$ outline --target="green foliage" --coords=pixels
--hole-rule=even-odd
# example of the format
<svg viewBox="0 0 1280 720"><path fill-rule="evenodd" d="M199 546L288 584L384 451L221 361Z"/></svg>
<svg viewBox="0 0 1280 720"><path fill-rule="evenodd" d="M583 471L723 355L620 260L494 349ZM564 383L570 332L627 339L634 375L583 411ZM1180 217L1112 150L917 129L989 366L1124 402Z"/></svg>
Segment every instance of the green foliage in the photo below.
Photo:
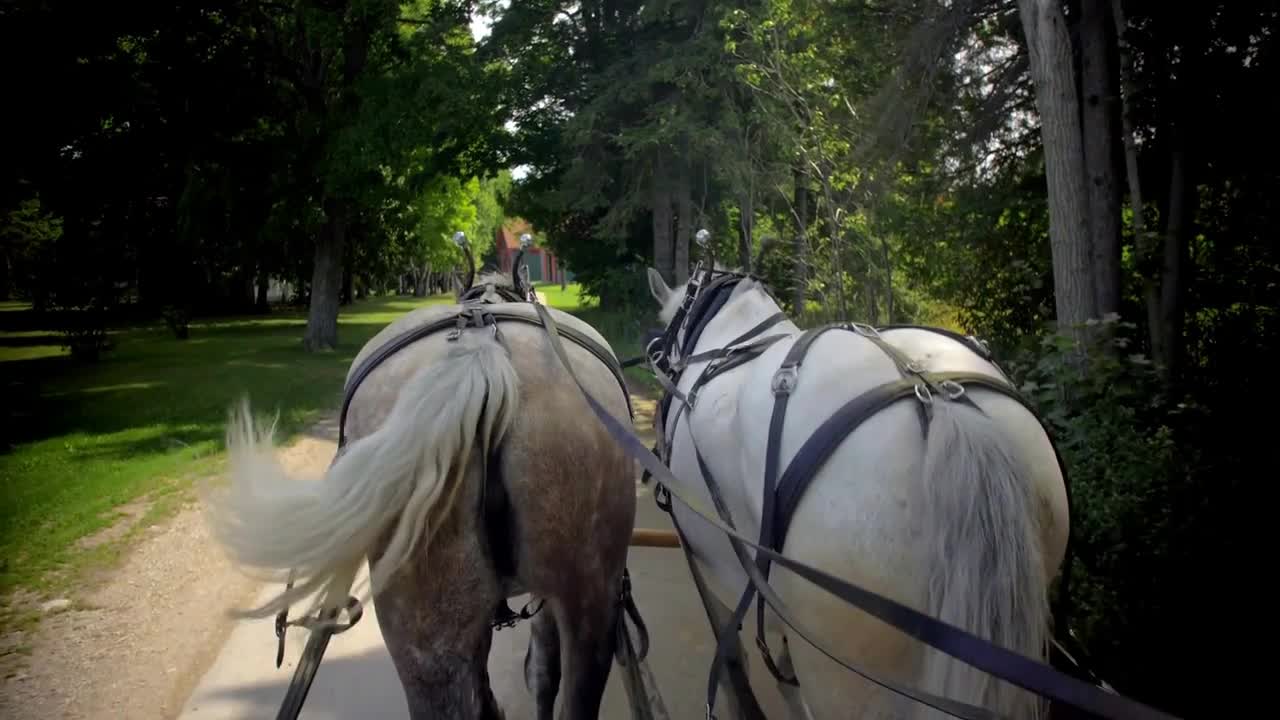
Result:
<svg viewBox="0 0 1280 720"><path fill-rule="evenodd" d="M1195 682L1218 672L1189 667L1184 658L1188 648L1219 645L1230 628L1242 629L1243 619L1221 617L1206 627L1180 625L1190 616L1210 617L1224 611L1230 600L1207 598L1204 586L1234 566L1237 542L1224 538L1230 524L1241 522L1238 493L1247 492L1248 476L1237 476L1218 460L1223 452L1249 453L1249 433L1239 433L1223 447L1205 433L1206 428L1223 423L1240 426L1187 393L1171 394L1153 364L1139 352L1142 328L1113 316L1090 326L1089 345L1080 351L1065 331L1046 335L1037 345L1024 348L1008 365L1009 373L1044 421L1061 454L1070 484L1074 563L1070 567L1070 622L1094 669L1122 692L1167 707L1192 707L1201 700ZM1261 529L1249 527L1229 532L1241 538L1257 534ZM1237 462L1233 472L1247 472Z"/></svg>
<svg viewBox="0 0 1280 720"><path fill-rule="evenodd" d="M43 309L48 301L50 277L53 273L54 246L62 235L62 222L60 218L47 212L41 205L39 197L35 196L23 200L0 221L0 263L4 263L7 278L11 278L13 288L0 286L0 295L14 291L15 296L30 299L38 309Z"/></svg>

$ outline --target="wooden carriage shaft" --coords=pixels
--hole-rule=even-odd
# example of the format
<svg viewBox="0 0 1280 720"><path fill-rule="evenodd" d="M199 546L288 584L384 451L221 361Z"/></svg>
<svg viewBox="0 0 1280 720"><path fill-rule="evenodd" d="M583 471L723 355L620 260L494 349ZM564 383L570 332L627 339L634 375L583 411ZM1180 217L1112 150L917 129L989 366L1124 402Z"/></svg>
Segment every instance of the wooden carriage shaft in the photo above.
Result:
<svg viewBox="0 0 1280 720"><path fill-rule="evenodd" d="M674 530L669 530L649 528L634 528L630 544L634 547L679 548L680 544L678 536Z"/></svg>

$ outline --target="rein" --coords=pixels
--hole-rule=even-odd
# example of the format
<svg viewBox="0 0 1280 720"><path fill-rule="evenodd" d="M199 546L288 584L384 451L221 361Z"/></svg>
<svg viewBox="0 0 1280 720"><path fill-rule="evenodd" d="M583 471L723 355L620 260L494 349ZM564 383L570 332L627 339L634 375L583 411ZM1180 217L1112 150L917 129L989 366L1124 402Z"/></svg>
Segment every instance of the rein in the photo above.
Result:
<svg viewBox="0 0 1280 720"><path fill-rule="evenodd" d="M596 415L613 437L660 484L654 494L660 507L669 512L684 552L689 555L691 547L671 507L673 497L701 520L725 533L750 581L730 621L717 632L717 652L708 681L707 718L713 718L716 680L728 640L735 634L753 596L757 592L787 626L841 666L886 689L959 718L985 720L999 717L989 710L917 690L877 676L833 654L814 638L822 635L796 619L767 581L769 564L780 564L858 609L959 660L1038 695L1109 719L1167 719L1173 716L1098 687L866 589L790 559L779 552L789 516L815 472L854 427L894 401L915 397L925 429L933 402L959 401L975 406L965 395L965 384L979 385L1027 404L1013 386L986 375L963 373L926 373L881 338L877 329L856 323L835 324L807 330L794 345L771 381L775 399L766 464L766 505L758 543L742 535L735 528L723 496L695 442L695 456L719 518L713 517L677 490L678 481L667 466L670 454L665 417L672 398L679 397L686 411L696 399L696 388L707 381L701 376L687 395L675 388L685 368L696 361L711 360L703 375L715 375L735 353L744 358L733 367L760 356L765 338L744 346L778 321L771 317L721 349L689 355L703 329L744 274L708 272L688 285L685 299L662 335L649 344L648 363L666 390L655 417L659 445L650 451L587 393L568 363L554 321L540 304L534 304L552 340L552 347ZM858 332L891 356L902 377L854 398L822 424L778 478L778 448L787 400L797 385L804 354L821 333L836 329ZM763 607L761 603L758 643L771 670L781 682L796 682L780 675L763 640ZM985 345L975 340L966 344L985 358L991 356ZM695 584L704 592L699 572L691 561ZM677 342L682 328L685 342Z"/></svg>
<svg viewBox="0 0 1280 720"><path fill-rule="evenodd" d="M350 406L360 385L383 362L415 342L448 329L448 340L455 341L468 329L487 329L501 343L499 322L516 322L542 326L543 307L537 303L531 288L523 291L490 284L470 288L461 295L457 312L407 330L392 338L363 360L353 372L346 386L339 416L338 447L333 463L342 456L347 442L345 427ZM276 615L274 626L277 643L276 668L283 663L286 630L291 626L304 627L311 632L279 710L276 720L297 720L331 637L352 628L364 616L360 600L350 596L343 608L322 610L315 616L288 621L287 608ZM514 559L504 523L510 506L496 467L498 448L491 448L485 467L481 495L481 508L488 544L500 576L514 575ZM629 667L629 681L640 682L647 669L642 665L649 648L649 634L631 594L630 578L625 570L617 601L620 611L616 631L619 636L619 663ZM609 368L626 399L629 417L634 418L634 410L621 367L610 351L585 334L567 327L560 332ZM533 600L516 613L505 600L499 603L490 624L495 631L511 627L538 614L544 603ZM515 312L488 307L494 302L533 302L539 311L539 319ZM630 618L638 633L639 651L626 628L626 618ZM336 622L344 610L349 615L347 623ZM295 580L291 572L285 590L291 589ZM641 685L632 696L638 698Z"/></svg>

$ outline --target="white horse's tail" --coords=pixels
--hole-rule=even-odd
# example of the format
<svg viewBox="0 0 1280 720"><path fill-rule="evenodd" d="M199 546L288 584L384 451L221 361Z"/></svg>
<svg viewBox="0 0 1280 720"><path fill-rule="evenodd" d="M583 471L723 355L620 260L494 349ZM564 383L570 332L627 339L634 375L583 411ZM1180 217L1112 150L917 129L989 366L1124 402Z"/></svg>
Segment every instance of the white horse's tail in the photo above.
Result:
<svg viewBox="0 0 1280 720"><path fill-rule="evenodd" d="M230 486L208 500L213 531L234 561L243 567L268 571L277 581L282 571L296 572L294 588L241 615L264 618L323 588L319 601L326 608L342 606L361 563L382 533L395 525L384 554L371 570L371 588L380 587L430 537L452 508L478 445L485 454L500 442L512 424L518 400L518 379L503 347L493 339L464 336L439 362L423 367L403 386L388 417L374 433L351 442L318 482L291 479L277 461L271 442L271 428L256 429L245 401L231 420L227 442L230 460Z"/></svg>
<svg viewBox="0 0 1280 720"><path fill-rule="evenodd" d="M996 425L986 415L959 403L935 399L927 437L923 470L923 529L932 542L928 550L927 613L1007 649L1041 661L1047 653L1049 610L1038 517L1030 480ZM1033 694L931 648L926 648L922 679L929 691L993 710L1009 718L1039 718L1043 713L1042 701Z"/></svg>

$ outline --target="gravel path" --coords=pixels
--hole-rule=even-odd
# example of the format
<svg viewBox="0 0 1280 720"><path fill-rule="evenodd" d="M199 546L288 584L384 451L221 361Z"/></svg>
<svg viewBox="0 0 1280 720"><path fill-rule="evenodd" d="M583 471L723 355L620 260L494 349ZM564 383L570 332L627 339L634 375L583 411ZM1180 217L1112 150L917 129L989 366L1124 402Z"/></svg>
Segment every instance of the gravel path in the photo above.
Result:
<svg viewBox="0 0 1280 720"><path fill-rule="evenodd" d="M49 611L35 629L3 638L3 648L23 647L27 656L10 655L3 683L0 692L0 718L15 720L66 718L148 720L169 720L177 716L184 702L228 636L234 624L224 611L248 604L261 585L235 570L216 547L194 502L164 524L147 529L123 562L84 594L71 598L70 608ZM328 417L281 452L282 461L291 472L320 474L332 459L336 446L336 420Z"/></svg>

